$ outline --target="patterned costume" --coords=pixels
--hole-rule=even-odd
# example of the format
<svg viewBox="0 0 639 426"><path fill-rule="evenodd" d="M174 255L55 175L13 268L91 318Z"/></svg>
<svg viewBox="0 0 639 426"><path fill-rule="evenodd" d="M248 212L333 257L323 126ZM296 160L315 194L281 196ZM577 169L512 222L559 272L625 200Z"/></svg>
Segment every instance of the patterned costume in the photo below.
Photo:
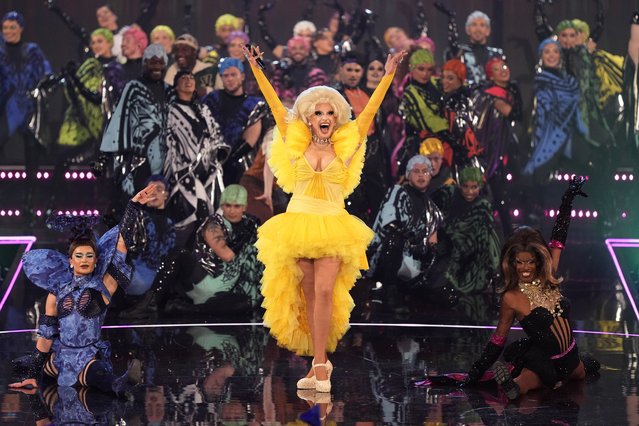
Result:
<svg viewBox="0 0 639 426"><path fill-rule="evenodd" d="M79 146L91 141L99 141L102 135L104 121L103 106L108 105L114 105L113 100L117 100L123 88L123 81L119 64L113 60L89 58L73 72L65 73L65 93L69 106L65 113L58 140L58 144L69 147ZM103 87L112 89L103 91ZM102 97L108 93L108 98Z"/></svg>
<svg viewBox="0 0 639 426"><path fill-rule="evenodd" d="M532 175L542 168L549 171L562 156L572 159L572 139L575 131L585 134L587 130L583 122L578 108L580 95L577 81L572 77L562 72L543 68L535 77L535 122L533 134L534 151L524 170L524 175Z"/></svg>
<svg viewBox="0 0 639 426"><path fill-rule="evenodd" d="M165 138L166 134L166 121L168 113L168 103L172 95L171 89L162 81L156 82L143 77L127 83L111 119L104 133L100 149L103 152L116 154L115 164L116 178L118 183L125 194L133 195L142 185L150 175L162 173L166 154Z"/></svg>
<svg viewBox="0 0 639 426"><path fill-rule="evenodd" d="M374 234L362 221L346 212L343 201L359 183L363 164L366 136L375 115L392 81L393 75L385 75L367 105L355 120L339 126L331 137L336 156L322 171L314 171L304 154L311 141L312 134L302 118L289 122L285 121L286 109L262 72L253 68L262 91L275 117L277 128L269 163L283 190L293 194L286 212L273 217L258 229L258 259L266 266L262 282L263 305L265 309L264 322L280 344L299 354L311 354L313 350L304 301L300 287L301 273L297 263L300 258L314 259L333 256L340 258L341 263L333 291L333 309L326 349L334 352L338 339L348 330L349 316L354 304L349 292L361 270L368 267L365 251Z"/></svg>
<svg viewBox="0 0 639 426"><path fill-rule="evenodd" d="M175 219L177 228L183 228L195 222L202 222L214 210L217 199L222 189L222 163L228 156L229 146L225 143L219 127L208 108L197 103L177 100L170 106L167 124L167 154L164 166L164 174L169 180L171 192L167 207L171 212L171 217Z"/></svg>
<svg viewBox="0 0 639 426"><path fill-rule="evenodd" d="M419 145L426 137L434 135L444 141L449 139L448 132L449 124L444 115L444 108L442 94L432 81L422 84L412 81L406 88L402 97L399 111L405 122L406 130L406 139L398 144L393 154L392 168L397 167L395 175L399 176L404 174L407 161L419 152Z"/></svg>
<svg viewBox="0 0 639 426"><path fill-rule="evenodd" d="M35 109L35 102L27 93L34 89L42 78L52 73L50 64L37 44L21 42L12 45L1 41L0 46L0 141L5 141L17 131L21 129L26 131L26 127L31 116Z"/></svg>
<svg viewBox="0 0 639 426"><path fill-rule="evenodd" d="M78 380L78 376L93 357L103 362L111 374L112 370L110 359L110 344L106 341L100 340L101 329L106 313L108 305L103 301L103 297L110 301L111 295L103 282L104 275L109 273L124 290L128 287L131 271L130 267L125 263L125 255L116 249L119 235L119 227L114 227L102 236L98 242L99 255L97 264L93 274L86 276L75 276L69 266L68 256L57 251L43 249L30 251L24 255L24 271L29 280L39 287L56 296L58 321L57 331L59 335L46 338L54 338L52 348L53 364L58 371L57 382L59 386L73 386ZM57 326L47 325L53 328Z"/></svg>
<svg viewBox="0 0 639 426"><path fill-rule="evenodd" d="M262 98L245 95L233 96L222 90L216 90L205 97L202 101L210 110L213 117L218 124L225 141L231 148L232 155L224 165L224 181L225 185L237 183L244 172L249 166L246 156L251 149L242 147L245 143L243 139L243 133L245 129L266 117L268 110L266 104Z"/></svg>
<svg viewBox="0 0 639 426"><path fill-rule="evenodd" d="M370 247L370 258L371 266L368 276L377 277L388 282L391 277L397 277L403 281L409 281L417 278L423 273L428 259L432 254L420 249L429 247L425 242L440 227L442 220L441 212L426 193L418 190L409 185L395 185L386 195L373 227L375 235Z"/></svg>
<svg viewBox="0 0 639 426"><path fill-rule="evenodd" d="M498 269L501 245L495 229L491 203L485 199L480 197L469 203L462 197L460 189L455 186L444 186L432 196L434 201L443 213L443 224L438 233L438 252L445 253L448 260L444 275L447 280L459 291L465 294L483 291Z"/></svg>

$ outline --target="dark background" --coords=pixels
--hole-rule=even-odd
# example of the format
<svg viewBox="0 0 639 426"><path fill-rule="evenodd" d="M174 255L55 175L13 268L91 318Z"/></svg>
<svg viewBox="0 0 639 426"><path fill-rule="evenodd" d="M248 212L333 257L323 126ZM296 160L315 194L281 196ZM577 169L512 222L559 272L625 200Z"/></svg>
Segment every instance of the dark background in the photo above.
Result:
<svg viewBox="0 0 639 426"><path fill-rule="evenodd" d="M474 10L482 10L492 18L491 45L502 47L507 55L513 76L521 85L526 115L528 117L532 100L531 86L538 42L534 31L533 16L533 0L444 0L457 14L461 41L467 41L464 25L467 15ZM238 16L245 16L245 4L249 5L248 19L253 43L262 44L257 26L257 9L267 0L190 0L161 0L151 25L164 24L171 26L177 35L188 29L204 45L215 43L214 22L222 13L232 13ZM0 14L16 9L25 15L24 40L39 43L56 72L67 62L72 59L77 60L78 42L58 17L48 10L43 0L1 0ZM629 20L633 10L639 10L639 0L604 0L605 18L604 30L598 46L614 54L625 55L629 28ZM378 15L376 31L380 39L388 26L400 26L407 29L414 37L416 33L416 0L361 0L362 6L371 9ZM292 28L306 10L308 2L297 0L274 0L275 6L268 14L269 29L278 42L284 43L292 33ZM596 2L588 0L555 0L553 4L546 7L550 22L554 26L563 19L578 17L594 25ZM105 2L94 0L57 0L56 4L89 32L98 27L94 11ZM440 65L447 42L447 18L433 7L434 0L423 0L428 20L429 35L437 44L436 56ZM129 24L138 16L142 2L138 0L112 0L110 3L118 16L120 26ZM316 2L313 20L319 28L325 26L334 10L320 1ZM340 0L347 11L355 7L356 0ZM54 120L61 120L63 108L62 104L55 111ZM190 23L185 22L185 11L188 7L192 12Z"/></svg>

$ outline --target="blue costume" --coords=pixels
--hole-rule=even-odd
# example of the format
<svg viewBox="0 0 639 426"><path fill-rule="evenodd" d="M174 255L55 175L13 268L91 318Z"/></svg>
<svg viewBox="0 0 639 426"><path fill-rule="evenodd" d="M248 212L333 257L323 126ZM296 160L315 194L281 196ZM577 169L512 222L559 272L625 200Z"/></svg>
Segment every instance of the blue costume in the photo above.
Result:
<svg viewBox="0 0 639 426"><path fill-rule="evenodd" d="M32 283L56 296L58 317L57 323L48 316L49 321L40 325L40 334L47 339L53 340L53 364L58 371L57 383L61 386L72 386L76 384L79 375L90 361L94 358L103 362L108 372L112 373L110 358L110 343L100 340L101 329L106 313L107 307L102 296L111 301L111 295L103 281L105 274L110 274L125 291L130 281L131 267L125 263L125 254L116 249L120 229L116 226L104 234L97 243L99 255L95 271L89 276L75 276L69 266L68 256L57 251L46 249L32 250L24 255L24 272Z"/></svg>
<svg viewBox="0 0 639 426"><path fill-rule="evenodd" d="M27 93L36 88L37 84L43 77L52 73L50 64L37 44L20 42L16 44L9 44L1 41L0 46L0 141L5 141L20 129L26 130L26 126L35 108L35 102Z"/></svg>
<svg viewBox="0 0 639 426"><path fill-rule="evenodd" d="M243 140L243 133L245 129L264 118L269 111L265 101L261 98L244 94L237 96L231 95L223 90L217 90L207 95L202 101L211 111L213 117L218 124L225 141L231 148L230 156L224 164L224 181L225 185L237 183L245 170L250 166L244 157L252 151L252 147Z"/></svg>
<svg viewBox="0 0 639 426"><path fill-rule="evenodd" d="M579 110L579 101L580 97L579 86L575 78L560 71L543 68L535 77L534 83L536 100L535 107L535 121L533 137L534 150L530 159L524 169L524 175L532 175L542 167L546 168L550 166L563 155L568 158L572 158L572 141L575 130L585 135L587 131L581 118Z"/></svg>
<svg viewBox="0 0 639 426"><path fill-rule="evenodd" d="M144 225L146 233L146 243L141 252L132 258L133 270L131 280L131 284L128 290L128 294L135 295L141 295L148 291L151 287L162 261L174 247L176 242L176 235L173 222L163 211L158 211L158 214L150 214L142 210L139 214Z"/></svg>

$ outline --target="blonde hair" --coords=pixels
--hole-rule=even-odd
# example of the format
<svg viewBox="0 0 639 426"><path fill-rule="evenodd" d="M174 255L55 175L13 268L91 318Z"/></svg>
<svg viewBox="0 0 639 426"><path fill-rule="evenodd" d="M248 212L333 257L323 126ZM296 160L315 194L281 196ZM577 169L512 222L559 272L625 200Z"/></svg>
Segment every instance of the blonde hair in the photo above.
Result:
<svg viewBox="0 0 639 426"><path fill-rule="evenodd" d="M294 121L300 119L307 123L309 118L315 111L317 104L326 103L332 107L336 117L336 126L338 127L349 122L351 119L352 111L351 107L341 94L335 89L325 86L317 86L305 90L298 96L292 108L288 113L287 120L289 123Z"/></svg>

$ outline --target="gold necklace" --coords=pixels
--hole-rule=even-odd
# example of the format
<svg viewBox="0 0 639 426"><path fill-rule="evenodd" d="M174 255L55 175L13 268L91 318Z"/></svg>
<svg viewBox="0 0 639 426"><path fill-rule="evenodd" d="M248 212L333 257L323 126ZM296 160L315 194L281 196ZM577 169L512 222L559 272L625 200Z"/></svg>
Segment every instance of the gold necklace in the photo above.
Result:
<svg viewBox="0 0 639 426"><path fill-rule="evenodd" d="M521 291L529 300L531 311L538 307L542 307L549 311L554 317L560 316L563 312L560 303L562 296L558 287L542 285L540 279L536 279L529 283L521 282L518 284Z"/></svg>
<svg viewBox="0 0 639 426"><path fill-rule="evenodd" d="M315 135L313 135L312 138L313 143L320 146L325 146L332 145L333 143L331 139L329 138L324 139L319 137Z"/></svg>

